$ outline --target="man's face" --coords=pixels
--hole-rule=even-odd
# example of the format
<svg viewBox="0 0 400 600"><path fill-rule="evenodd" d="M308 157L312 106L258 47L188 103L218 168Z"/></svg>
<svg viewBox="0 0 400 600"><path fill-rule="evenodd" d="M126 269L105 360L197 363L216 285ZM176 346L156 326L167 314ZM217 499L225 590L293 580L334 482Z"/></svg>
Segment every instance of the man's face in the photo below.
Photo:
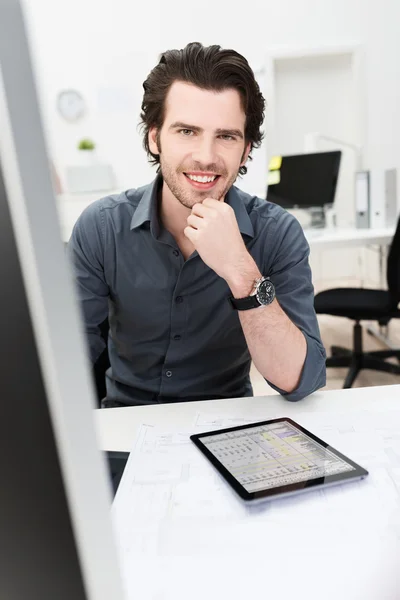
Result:
<svg viewBox="0 0 400 600"><path fill-rule="evenodd" d="M209 197L222 201L237 177L240 166L246 162L251 146L245 144L244 134L245 126L245 114L241 106L239 93L232 89L216 92L201 89L193 85L177 81L173 83L166 98L165 117L161 132L151 128L149 135L150 150L155 154L159 154L161 171L165 184L181 204L190 209L197 203Z"/></svg>

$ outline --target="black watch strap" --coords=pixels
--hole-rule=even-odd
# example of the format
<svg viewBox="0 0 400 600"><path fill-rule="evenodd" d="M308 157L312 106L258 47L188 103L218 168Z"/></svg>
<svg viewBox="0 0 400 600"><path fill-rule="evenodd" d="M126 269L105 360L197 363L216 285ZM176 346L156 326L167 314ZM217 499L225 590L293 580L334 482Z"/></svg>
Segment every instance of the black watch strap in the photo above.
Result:
<svg viewBox="0 0 400 600"><path fill-rule="evenodd" d="M230 296L230 300L233 306L236 310L246 310L255 308L260 306L260 302L258 300L256 295L252 296L238 299L233 297L234 296Z"/></svg>

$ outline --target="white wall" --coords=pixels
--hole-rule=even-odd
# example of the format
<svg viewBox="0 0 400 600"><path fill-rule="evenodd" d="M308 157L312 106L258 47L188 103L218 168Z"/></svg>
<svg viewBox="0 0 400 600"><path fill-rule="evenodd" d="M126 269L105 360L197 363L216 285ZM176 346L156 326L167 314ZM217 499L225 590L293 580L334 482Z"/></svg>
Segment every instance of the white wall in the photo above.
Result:
<svg viewBox="0 0 400 600"><path fill-rule="evenodd" d="M367 136L365 152L365 166L400 166L400 71L398 63L400 52L400 37L397 32L400 21L400 0L301 0L259 0L248 3L226 0L206 0L196 5L180 0L157 0L141 3L130 0L73 0L55 2L51 0L30 0L27 8L37 66L44 119L54 160L63 177L64 166L77 160L76 142L83 136L92 136L98 144L99 154L113 163L120 188L134 187L148 182L155 172L148 167L137 126L142 92L142 82L164 48L181 47L190 41L200 41L205 44L218 43L226 47L232 47L245 55L256 70L261 66L269 48L317 47L328 45L361 43L365 49L367 111ZM80 89L89 104L88 117L74 125L64 123L56 112L55 104L57 92L66 87ZM264 168L266 152L264 146L240 186L254 193L264 188ZM110 106L109 89L113 91L115 107Z"/></svg>

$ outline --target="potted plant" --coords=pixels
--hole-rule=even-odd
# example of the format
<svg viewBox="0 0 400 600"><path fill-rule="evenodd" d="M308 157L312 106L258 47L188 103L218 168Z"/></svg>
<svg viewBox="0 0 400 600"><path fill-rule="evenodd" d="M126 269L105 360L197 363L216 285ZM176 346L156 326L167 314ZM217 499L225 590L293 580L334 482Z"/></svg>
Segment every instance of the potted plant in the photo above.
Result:
<svg viewBox="0 0 400 600"><path fill-rule="evenodd" d="M67 189L69 193L85 193L109 191L115 188L115 176L112 166L98 158L95 152L95 143L89 138L82 138L77 145L79 159L75 165L67 166L66 173Z"/></svg>
<svg viewBox="0 0 400 600"><path fill-rule="evenodd" d="M78 143L77 147L80 152L80 164L90 165L94 163L95 153L95 143L89 138L83 138Z"/></svg>

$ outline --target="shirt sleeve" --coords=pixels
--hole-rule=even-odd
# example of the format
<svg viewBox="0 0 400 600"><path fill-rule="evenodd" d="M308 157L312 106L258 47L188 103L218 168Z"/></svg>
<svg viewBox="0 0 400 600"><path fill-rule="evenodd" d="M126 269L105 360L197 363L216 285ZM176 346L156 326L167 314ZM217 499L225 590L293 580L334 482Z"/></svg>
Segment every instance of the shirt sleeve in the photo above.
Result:
<svg viewBox="0 0 400 600"><path fill-rule="evenodd" d="M104 236L101 209L98 202L95 202L84 210L74 227L72 234L67 247L67 255L72 264L78 297L81 307L84 329L88 342L91 362L93 366L106 347L106 343L101 333L100 325L104 322L108 315L108 303L109 291L104 272Z"/></svg>
<svg viewBox="0 0 400 600"><path fill-rule="evenodd" d="M267 273L270 277L275 287L277 300L286 314L304 335L307 345L307 352L298 387L290 393L284 391L268 381L269 385L290 401L298 401L326 384L326 353L320 337L320 333L314 306L314 291L309 263L309 246L302 229L297 219L285 211L276 223L276 233L274 246L277 251L272 259Z"/></svg>

